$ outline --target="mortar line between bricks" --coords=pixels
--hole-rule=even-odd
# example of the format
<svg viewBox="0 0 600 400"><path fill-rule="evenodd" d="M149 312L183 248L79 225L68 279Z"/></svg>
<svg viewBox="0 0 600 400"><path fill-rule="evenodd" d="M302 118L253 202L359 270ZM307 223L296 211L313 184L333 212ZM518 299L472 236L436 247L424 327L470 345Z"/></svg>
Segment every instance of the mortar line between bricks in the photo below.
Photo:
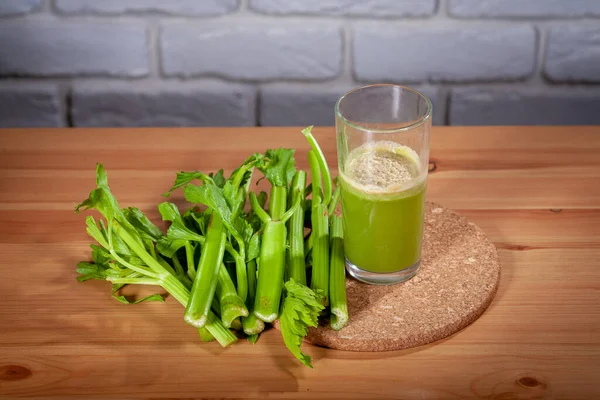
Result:
<svg viewBox="0 0 600 400"><path fill-rule="evenodd" d="M156 78L160 77L161 73L160 53L159 38L159 22L154 18L146 18L147 32L147 48L148 54L149 72L148 77L152 78Z"/></svg>
<svg viewBox="0 0 600 400"><path fill-rule="evenodd" d="M303 25L309 20L325 26L329 24L338 24L351 21L357 23L379 23L391 26L417 26L425 28L439 26L450 27L509 26L531 24L552 24L552 25L573 23L592 24L598 23L600 16L589 16L574 18L532 18L459 18L446 15L440 10L431 16L407 17L348 16L310 15L271 15L255 13L248 10L240 10L228 14L212 16L188 16L153 13L93 14L68 14L58 13L54 7L51 13L35 13L24 16L1 17L0 20L28 20L33 21L48 20L77 22L144 23L146 18L156 18L160 24L195 22L203 22L207 25L222 26L230 23L234 25L244 24L260 26L264 23L273 23L273 26L283 26L289 23Z"/></svg>
<svg viewBox="0 0 600 400"><path fill-rule="evenodd" d="M59 105L58 107L58 111L61 123L61 126L72 126L69 119L71 103L69 98L71 89L68 82L57 82L58 101Z"/></svg>
<svg viewBox="0 0 600 400"><path fill-rule="evenodd" d="M56 3L56 0L44 0L46 1L49 13L55 16L60 16L58 8L55 3Z"/></svg>
<svg viewBox="0 0 600 400"><path fill-rule="evenodd" d="M438 0L436 6L436 16L437 16L439 20L444 20L451 19L451 18L448 11L448 0Z"/></svg>
<svg viewBox="0 0 600 400"><path fill-rule="evenodd" d="M261 106L262 102L262 92L260 87L255 87L255 105L254 109L255 121L255 126L262 126Z"/></svg>
<svg viewBox="0 0 600 400"><path fill-rule="evenodd" d="M347 22L342 24L342 33L343 37L342 44L342 68L339 81L348 80L354 83L353 68L352 48L353 38L353 26Z"/></svg>
<svg viewBox="0 0 600 400"><path fill-rule="evenodd" d="M530 83L536 83L540 85L546 84L543 75L545 50L547 39L547 28L543 26L536 26L537 32L537 51L535 56L536 69L536 73Z"/></svg>
<svg viewBox="0 0 600 400"><path fill-rule="evenodd" d="M540 73L539 56L538 58L541 41L541 28L533 23L533 27L535 34L535 45L533 57L533 69L530 75L526 77L521 81L524 83L535 86L539 86L539 77Z"/></svg>
<svg viewBox="0 0 600 400"><path fill-rule="evenodd" d="M53 0L43 0L42 3L42 5L39 11L43 13L47 13L49 14L53 12Z"/></svg>
<svg viewBox="0 0 600 400"><path fill-rule="evenodd" d="M333 86L348 85L361 86L373 83L365 81L354 81L348 77L327 81L276 80L272 81L251 82L245 81L220 79L206 76L189 79L169 78L157 79L153 77L149 77L138 79L125 79L95 76L73 76L67 77L0 77L0 87L12 87L19 84L32 85L43 83L56 84L64 83L104 85L119 87L146 87L153 85L165 85L174 84L182 87L187 85L198 86L205 84L248 85L259 90L264 87L283 85L288 85L292 87L313 87L317 89L329 85ZM538 81L493 81L457 82L395 82L409 87L428 86L455 88L479 87L483 88L506 87L520 87L526 89L531 89L542 87L548 89L564 89L583 90L587 88L596 89L600 88L600 83L588 82L565 82L553 83L542 80Z"/></svg>
<svg viewBox="0 0 600 400"><path fill-rule="evenodd" d="M443 101L444 107L444 115L442 119L442 125L447 126L451 125L450 124L451 99L452 95L452 87L439 87L439 90L444 91L442 92L444 97Z"/></svg>
<svg viewBox="0 0 600 400"><path fill-rule="evenodd" d="M64 106L65 108L63 117L67 127L76 127L73 118L73 91L70 87L66 92L64 96Z"/></svg>
<svg viewBox="0 0 600 400"><path fill-rule="evenodd" d="M421 25L427 22L435 22L436 15L421 17L387 17L365 16L338 16L316 15L268 15L239 10L233 13L214 16L191 16L171 15L156 13L149 13L101 14L64 14L60 13L50 14L60 20L78 22L125 22L142 21L146 18L151 17L159 19L161 23L171 23L176 24L180 23L199 22L219 26L226 24L244 24L260 26L265 23L272 23L276 26L284 26L290 23L305 25L307 21L316 22L322 26L328 26L328 24L338 24L347 20L357 22L392 23L404 23L412 25ZM476 20L459 20L459 22L472 23ZM487 24L491 21L483 21ZM36 16L32 13L31 17Z"/></svg>

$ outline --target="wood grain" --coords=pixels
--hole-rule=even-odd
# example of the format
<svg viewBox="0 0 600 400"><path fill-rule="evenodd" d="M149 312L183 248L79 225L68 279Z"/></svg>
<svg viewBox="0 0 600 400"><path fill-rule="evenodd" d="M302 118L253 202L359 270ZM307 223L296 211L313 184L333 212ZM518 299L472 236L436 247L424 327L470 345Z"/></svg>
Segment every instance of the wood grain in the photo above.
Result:
<svg viewBox="0 0 600 400"><path fill-rule="evenodd" d="M355 353L307 347L315 359L315 370L304 368L289 355L276 331L266 332L255 346L244 342L223 350L216 343L200 344L194 330L182 323L183 308L170 297L165 304L123 305L110 299L108 282L75 282L74 263L88 257L88 240L84 231L84 216L72 213L73 205L87 196L94 183L94 163L103 160L109 172L110 182L122 205L138 205L158 221L155 206L178 170L226 168L229 172L251 152L282 146L297 148L300 167L305 167L306 145L297 128L132 129L52 129L0 130L0 398L193 398L446 398L527 399L540 398L585 399L600 398L597 376L600 365L600 267L600 127L437 127L433 130L428 198L456 210L481 227L499 249L503 276L494 303L473 325L443 341L409 350L383 353ZM316 134L331 164L335 166L335 141L333 128L316 128Z"/></svg>

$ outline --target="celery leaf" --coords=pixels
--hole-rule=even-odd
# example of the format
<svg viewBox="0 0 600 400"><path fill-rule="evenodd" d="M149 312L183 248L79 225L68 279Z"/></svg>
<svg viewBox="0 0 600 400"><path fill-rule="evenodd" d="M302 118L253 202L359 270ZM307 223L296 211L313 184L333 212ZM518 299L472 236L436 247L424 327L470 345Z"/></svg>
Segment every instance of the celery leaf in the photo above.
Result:
<svg viewBox="0 0 600 400"><path fill-rule="evenodd" d="M259 170L263 173L269 182L274 186L287 186L291 181L296 170L295 166L294 151L293 149L288 149L280 148L275 150L271 149L266 151L265 156L268 161L265 163L257 166Z"/></svg>
<svg viewBox="0 0 600 400"><path fill-rule="evenodd" d="M303 353L300 348L304 337L308 332L309 327L317 327L319 314L324 309L323 302L323 296L315 292L309 288L291 279L285 283L286 294L280 317L280 327L283 339L287 347L294 355L299 360L305 365L312 368L311 357Z"/></svg>

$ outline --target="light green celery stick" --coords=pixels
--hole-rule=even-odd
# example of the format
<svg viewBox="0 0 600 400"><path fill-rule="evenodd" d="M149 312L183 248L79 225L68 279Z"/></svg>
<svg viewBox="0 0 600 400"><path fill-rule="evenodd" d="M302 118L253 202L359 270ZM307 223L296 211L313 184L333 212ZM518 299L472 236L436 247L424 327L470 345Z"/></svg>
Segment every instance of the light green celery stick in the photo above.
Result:
<svg viewBox="0 0 600 400"><path fill-rule="evenodd" d="M306 181L306 172L299 170L294 176L291 187L289 203L292 204L298 200L301 204L293 214L288 224L288 240L287 261L287 268L286 281L291 278L301 284L306 285L306 274L304 248L304 196ZM296 197L300 197L299 201Z"/></svg>
<svg viewBox="0 0 600 400"><path fill-rule="evenodd" d="M341 217L334 215L331 218L331 245L330 268L330 326L335 330L339 330L343 328L348 320L348 314L346 292L346 277L343 236L343 226Z"/></svg>
<svg viewBox="0 0 600 400"><path fill-rule="evenodd" d="M269 215L262 209L255 194L251 191L250 198L253 212L260 218L263 224L263 231L260 252L260 267L258 273L256 295L253 310L254 315L265 322L273 322L277 317L279 311L285 270L285 262L287 235L286 230L286 222L297 208L292 207L286 211L287 207L287 188L295 173L295 161L293 157L294 151L290 149L267 150L265 157L266 163L257 167L267 179L271 185L271 193L269 203Z"/></svg>
<svg viewBox="0 0 600 400"><path fill-rule="evenodd" d="M329 222L327 205L323 201L321 194L321 171L315 154L313 150L308 152L308 157L312 179L313 191L312 196L312 212L311 216L312 228L311 235L313 247L311 252L312 258L312 268L311 283L310 287L321 294L324 300L324 305L328 305L329 285Z"/></svg>
<svg viewBox="0 0 600 400"><path fill-rule="evenodd" d="M237 294L236 289L224 264L222 262L218 271L218 282L216 292L216 296L219 300L221 320L226 327L231 327L234 320L242 316L244 317L248 316L248 311L243 301Z"/></svg>
<svg viewBox="0 0 600 400"><path fill-rule="evenodd" d="M198 268L193 284L189 303L187 303L184 319L188 324L199 328L204 327L207 322L211 304L216 289L218 278L218 271L222 261L225 248L226 238L226 232L221 218L217 211L213 211L204 247L202 251Z"/></svg>
<svg viewBox="0 0 600 400"><path fill-rule="evenodd" d="M242 324L244 332L248 335L257 335L265 329L265 325L263 321L258 318L253 312L256 290L256 283L257 269L256 258L247 263L248 269L247 273L248 281L248 295L246 303L250 313L247 317L242 317Z"/></svg>
<svg viewBox="0 0 600 400"><path fill-rule="evenodd" d="M286 233L285 222L269 218L264 225L261 245L260 256L261 264L258 277L255 302L253 311L256 316L265 322L272 322L277 318L283 284L285 261ZM285 187L281 186L272 186L270 201L271 203L271 213L280 218L283 214L282 210L285 210ZM255 196L251 193L251 199Z"/></svg>
<svg viewBox="0 0 600 400"><path fill-rule="evenodd" d="M323 180L321 188L323 189L323 202L326 206L330 203L332 195L332 183L330 171L328 166L324 155L318 143L314 137L311 132L313 126L308 127L301 131L307 139L310 145L312 150L315 154ZM314 182L313 180L313 193L314 191Z"/></svg>
<svg viewBox="0 0 600 400"><path fill-rule="evenodd" d="M238 331L243 331L242 323L240 318L237 318L233 320L232 321L230 328L235 330Z"/></svg>

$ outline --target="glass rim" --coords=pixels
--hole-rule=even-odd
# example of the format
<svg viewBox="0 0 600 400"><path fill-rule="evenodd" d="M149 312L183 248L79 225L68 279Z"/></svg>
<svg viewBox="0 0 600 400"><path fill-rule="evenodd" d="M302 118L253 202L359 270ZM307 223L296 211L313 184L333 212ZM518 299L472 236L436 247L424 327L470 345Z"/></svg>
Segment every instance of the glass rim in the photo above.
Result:
<svg viewBox="0 0 600 400"><path fill-rule="evenodd" d="M429 98L420 92L409 87L395 84L371 84L355 88L347 92L338 99L334 107L335 115L343 121L343 123L351 127L359 130L380 133L392 133L408 131L418 127L426 122L432 115L432 104ZM427 111L425 114L410 125L396 128L381 128L373 129L365 127L350 121L343 116L339 109L340 104L345 98L358 91L368 88L372 88L375 87L395 87L415 93L421 98L425 100L427 105Z"/></svg>

